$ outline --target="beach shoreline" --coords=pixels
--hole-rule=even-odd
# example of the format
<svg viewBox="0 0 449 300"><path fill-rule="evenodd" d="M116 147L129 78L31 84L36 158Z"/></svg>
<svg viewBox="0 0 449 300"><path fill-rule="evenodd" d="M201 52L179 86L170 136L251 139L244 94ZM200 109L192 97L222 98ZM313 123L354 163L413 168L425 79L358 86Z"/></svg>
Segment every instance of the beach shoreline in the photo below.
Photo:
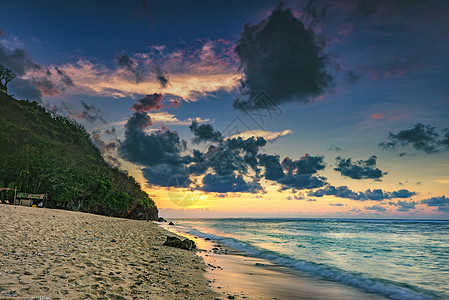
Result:
<svg viewBox="0 0 449 300"><path fill-rule="evenodd" d="M282 300L295 299L307 299L311 300L326 299L358 299L373 299L377 300L388 299L380 295L364 291L364 290L339 283L323 279L282 266L261 258L250 256L238 250L228 247L219 241L205 239L188 233L182 226L176 226L178 222L174 219L175 226L163 223L159 224L174 233L196 241L198 252L208 266L205 275L211 289L220 294L223 299L259 299L263 300L274 299Z"/></svg>
<svg viewBox="0 0 449 300"><path fill-rule="evenodd" d="M152 222L116 218L70 211L0 204L0 299L24 299L38 297L56 299L215 299L220 296L207 286L207 282L204 275L206 266L201 258L195 252L171 247L163 246L166 237L175 235Z"/></svg>

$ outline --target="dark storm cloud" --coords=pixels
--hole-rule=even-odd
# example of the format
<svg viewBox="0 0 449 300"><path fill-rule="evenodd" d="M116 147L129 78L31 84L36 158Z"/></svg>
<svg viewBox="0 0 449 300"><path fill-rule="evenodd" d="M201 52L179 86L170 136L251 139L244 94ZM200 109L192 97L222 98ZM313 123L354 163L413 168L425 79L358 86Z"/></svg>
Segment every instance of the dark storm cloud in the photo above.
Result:
<svg viewBox="0 0 449 300"><path fill-rule="evenodd" d="M278 180L278 182L282 184L283 188L286 189L293 188L301 190L302 189L312 189L321 187L327 184L326 179L326 178L321 176L317 176L303 175L296 174L294 175L287 175L284 177Z"/></svg>
<svg viewBox="0 0 449 300"><path fill-rule="evenodd" d="M390 132L389 135L388 140L379 144L379 146L388 149L394 150L398 148L402 148L408 146L412 146L416 150L425 152L429 154L436 153L440 151L449 149L449 132L447 128L441 130L441 134L443 135L442 139L439 139L440 135L432 125L425 125L421 123L417 123L412 128L403 130L400 131L396 134Z"/></svg>
<svg viewBox="0 0 449 300"><path fill-rule="evenodd" d="M366 211L367 210L370 210L378 212L385 212L388 210L380 205L374 205L372 206L365 206Z"/></svg>
<svg viewBox="0 0 449 300"><path fill-rule="evenodd" d="M399 200L398 202L389 202L390 205L396 206L398 207L397 211L402 211L406 212L415 209L415 207L418 203L419 202L411 201L412 202L403 201Z"/></svg>
<svg viewBox="0 0 449 300"><path fill-rule="evenodd" d="M219 131L215 131L211 124L205 124L199 125L197 121L193 121L191 125L189 127L191 131L195 136L192 140L193 143L198 144L202 142L220 142L224 139Z"/></svg>
<svg viewBox="0 0 449 300"><path fill-rule="evenodd" d="M202 180L203 186L199 189L206 192L226 193L229 192L239 192L256 193L263 189L257 181L251 182L246 182L242 175L237 175L233 174L222 176L208 173Z"/></svg>
<svg viewBox="0 0 449 300"><path fill-rule="evenodd" d="M417 194L414 192L403 189L396 191L390 192L384 191L380 189L373 189L375 190L368 189L364 192L355 192L350 189L346 186L342 186L336 187L332 186L328 186L322 189L319 189L313 192L309 192L307 196L322 197L325 195L330 195L341 198L345 198L360 201L368 201L366 200L381 201L396 198L408 198Z"/></svg>
<svg viewBox="0 0 449 300"><path fill-rule="evenodd" d="M270 16L255 25L245 24L235 47L235 52L240 60L240 68L244 73L240 88L242 95L248 95L249 100L236 99L233 105L239 109L256 109L260 107L266 107L267 103L256 97L262 92L266 93L272 100L274 105L290 101L308 102L312 98L321 94L332 84L333 78L325 71L328 60L321 43L310 27L306 27L301 21L294 17L290 9L284 9L282 2Z"/></svg>
<svg viewBox="0 0 449 300"><path fill-rule="evenodd" d="M325 167L325 165L323 161L324 156L311 156L307 154L306 155L302 157L296 162L297 168L297 174L304 175L308 175L317 173L319 170L323 170Z"/></svg>
<svg viewBox="0 0 449 300"><path fill-rule="evenodd" d="M426 199L421 200L421 203L425 204L430 207L438 207L437 211L448 212L449 212L449 198L446 198L445 196L442 196L438 197L434 197Z"/></svg>
<svg viewBox="0 0 449 300"><path fill-rule="evenodd" d="M120 143L118 151L124 159L144 166L143 173L149 184L164 186L194 187L202 191L218 193L237 192L256 193L264 191L259 182L262 167L264 179L275 181L282 185L282 189L292 189L297 190L318 188L326 185L326 178L317 176L317 172L325 168L322 156L311 156L306 154L298 160L284 159L281 166L279 155L259 154L260 150L268 143L263 137L252 137L245 139L241 137L224 139L221 133L208 124L199 125L194 121L189 127L198 141L211 143L205 152L194 149L191 155L185 154L186 142L180 139L178 133L167 129L158 130L147 133L144 129L152 125L151 119L147 112L148 107L141 108L143 101L139 101L132 108L138 111L127 121L124 141ZM203 176L201 185L195 183L189 176ZM150 101L152 109L157 109L159 101Z"/></svg>
<svg viewBox="0 0 449 300"><path fill-rule="evenodd" d="M402 190L395 191L391 193L392 198L407 198L417 194L415 192L409 191L405 189L400 189Z"/></svg>
<svg viewBox="0 0 449 300"><path fill-rule="evenodd" d="M152 110L158 110L160 109L164 106L161 102L163 98L163 94L153 93L155 94L151 94L144 96L144 98L138 100L138 102L133 104L131 107L132 110L139 112L148 112Z"/></svg>
<svg viewBox="0 0 449 300"><path fill-rule="evenodd" d="M210 145L206 153L207 163L217 175L226 176L233 174L236 172L240 174L247 174L250 168L258 174L258 170L257 155L260 148L266 146L266 140L260 137L256 138L252 137L247 139L243 139L240 137L236 138L228 139L216 146Z"/></svg>
<svg viewBox="0 0 449 300"><path fill-rule="evenodd" d="M275 180L275 181L285 176L283 169L280 163L280 159L279 155L274 155L260 154L256 157L259 159L259 164L265 168L265 170L264 177L269 180Z"/></svg>
<svg viewBox="0 0 449 300"><path fill-rule="evenodd" d="M191 182L190 178L190 174L187 170L183 164L169 164L163 163L161 164L157 164L143 168L142 173L145 178L149 183L160 186L165 187L188 187Z"/></svg>
<svg viewBox="0 0 449 300"><path fill-rule="evenodd" d="M379 168L376 168L376 163L377 157L372 155L369 159L352 162L350 158L345 159L338 156L336 159L337 167L333 169L340 172L342 176L346 176L355 179L379 179L383 177L383 176L387 174L386 172L382 172Z"/></svg>
<svg viewBox="0 0 449 300"><path fill-rule="evenodd" d="M264 173L263 175L265 179L275 181L281 184L283 189L297 189L297 190L318 188L324 186L326 183L326 178L314 175L319 171L325 168L322 156L311 156L307 154L299 159L295 161L288 157L286 157L280 164L280 159L278 155L259 154L257 157L260 166L264 167Z"/></svg>
<svg viewBox="0 0 449 300"><path fill-rule="evenodd" d="M132 109L143 110L135 113L126 123L125 140L120 144L119 153L124 159L144 166L143 174L149 183L161 186L172 186L187 187L191 184L190 175L206 175L202 180L202 185L195 188L208 192L224 193L229 192L248 192L255 193L262 190L257 178L248 181L243 176L251 169L257 173L257 155L260 148L266 145L266 139L252 137L247 139L237 138L224 140L219 132L214 130L211 125L198 126L197 122L193 122L191 127L196 136L205 141L216 142L216 145L210 145L205 153L194 149L192 155L185 155L186 142L180 139L177 132L164 129L147 133L143 130L152 124L151 119L146 112L147 106L141 109L142 101ZM154 109L159 105L149 105ZM152 101L151 103L161 103Z"/></svg>
<svg viewBox="0 0 449 300"><path fill-rule="evenodd" d="M118 152L121 157L131 162L144 166L142 173L149 184L167 187L185 187L189 186L191 182L189 178L190 172L187 167L187 164L192 161L191 157L182 154L186 149L186 142L180 138L178 133L165 128L148 133L144 130L153 124L151 118L147 113L152 110L159 110L162 106L161 101L163 96L159 94L146 95L130 108L136 111L130 118L125 126L125 138L119 145Z"/></svg>
<svg viewBox="0 0 449 300"><path fill-rule="evenodd" d="M178 164L182 163L185 159L181 156L181 152L185 150L185 141L181 140L177 132L163 129L152 132L148 135L143 129L151 125L151 119L144 113L137 112L131 117L126 125L124 141L120 145L119 152L124 159L141 165L148 166L155 164L165 163Z"/></svg>
<svg viewBox="0 0 449 300"><path fill-rule="evenodd" d="M115 56L118 65L120 68L126 70L131 76L132 74L132 79L137 83L141 83L143 79L143 75L141 71L138 66L137 62L128 55L125 53L120 53Z"/></svg>

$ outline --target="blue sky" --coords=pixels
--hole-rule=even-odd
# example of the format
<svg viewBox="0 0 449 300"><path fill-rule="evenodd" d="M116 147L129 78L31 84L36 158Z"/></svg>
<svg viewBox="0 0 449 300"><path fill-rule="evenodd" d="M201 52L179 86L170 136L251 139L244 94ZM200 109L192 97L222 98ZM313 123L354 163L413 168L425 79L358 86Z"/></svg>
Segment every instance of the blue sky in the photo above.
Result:
<svg viewBox="0 0 449 300"><path fill-rule="evenodd" d="M135 176L166 216L315 216L437 218L449 218L449 136L445 130L449 125L449 58L449 3L445 1L289 1L282 3L275 1L126 1L18 1L1 1L0 22L0 63L16 72L19 78L10 83L8 91L18 98L38 101L48 108L76 119L86 127L108 162ZM231 140L238 140L249 147L232 148ZM212 160L216 152L229 154L218 159L225 167ZM368 196L367 190L381 192L383 197ZM191 202L177 199L178 195L190 195ZM257 98L261 90L267 93L268 100ZM173 185L171 178L183 179L180 186ZM198 131L192 130L192 121L197 121ZM199 150L201 158L194 156L194 149ZM344 194L341 186L352 192Z"/></svg>

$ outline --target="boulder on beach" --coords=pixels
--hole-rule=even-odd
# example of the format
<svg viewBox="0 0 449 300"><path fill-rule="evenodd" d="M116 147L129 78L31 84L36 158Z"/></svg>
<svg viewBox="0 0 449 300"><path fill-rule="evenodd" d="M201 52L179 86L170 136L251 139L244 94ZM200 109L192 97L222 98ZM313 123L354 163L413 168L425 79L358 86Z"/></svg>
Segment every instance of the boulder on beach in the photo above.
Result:
<svg viewBox="0 0 449 300"><path fill-rule="evenodd" d="M165 241L163 245L166 246L174 247L187 250L192 250L196 248L196 246L195 242L191 240L186 238L187 239L181 240L181 239L177 237L173 237L167 236L167 240Z"/></svg>

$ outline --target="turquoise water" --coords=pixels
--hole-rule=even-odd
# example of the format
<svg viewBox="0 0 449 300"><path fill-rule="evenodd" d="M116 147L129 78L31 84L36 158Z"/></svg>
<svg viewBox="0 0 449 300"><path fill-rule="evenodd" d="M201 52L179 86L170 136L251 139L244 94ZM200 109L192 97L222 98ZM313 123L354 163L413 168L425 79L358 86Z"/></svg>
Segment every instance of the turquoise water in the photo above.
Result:
<svg viewBox="0 0 449 300"><path fill-rule="evenodd" d="M353 286L394 299L449 299L449 221L377 220L309 219L179 219L177 224L184 226L192 234L203 237L210 237L252 256L257 256L311 275Z"/></svg>

